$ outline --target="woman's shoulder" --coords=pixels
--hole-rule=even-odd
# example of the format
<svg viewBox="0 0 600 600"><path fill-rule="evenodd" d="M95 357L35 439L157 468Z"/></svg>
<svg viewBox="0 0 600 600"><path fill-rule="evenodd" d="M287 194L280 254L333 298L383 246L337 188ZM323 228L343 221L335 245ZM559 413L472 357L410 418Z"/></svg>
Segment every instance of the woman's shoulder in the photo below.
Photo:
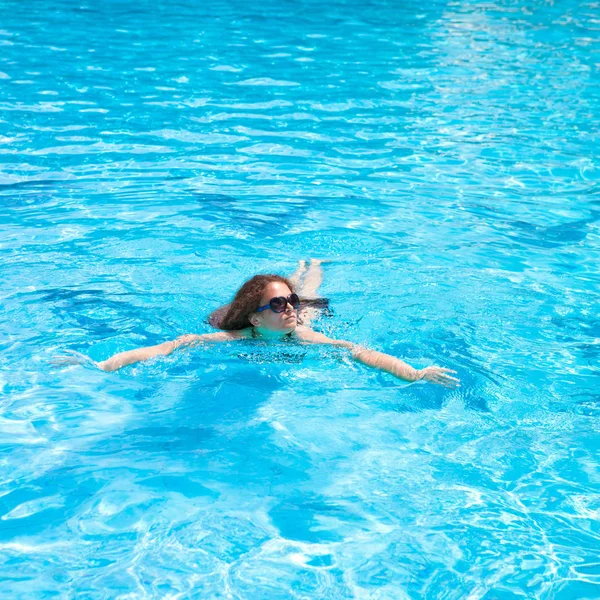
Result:
<svg viewBox="0 0 600 600"><path fill-rule="evenodd" d="M253 337L253 333L254 329L253 327L249 327L244 329L238 330L231 330L220 332L221 333L228 337L228 339L248 339Z"/></svg>
<svg viewBox="0 0 600 600"><path fill-rule="evenodd" d="M222 331L214 333L202 334L189 334L181 336L172 342L176 347L182 345L193 345L205 342L223 342L232 341L240 339L246 339L252 336L252 328L248 328L241 330Z"/></svg>
<svg viewBox="0 0 600 600"><path fill-rule="evenodd" d="M323 334L319 333L308 327L304 326L298 326L294 331L294 337L301 341L305 341L315 343L326 343L331 341L328 337Z"/></svg>
<svg viewBox="0 0 600 600"><path fill-rule="evenodd" d="M315 331L308 327L303 326L299 326L294 330L294 335L298 340L308 342L306 343L327 344L344 347L351 348L353 344L344 340L339 340L331 338L321 333Z"/></svg>

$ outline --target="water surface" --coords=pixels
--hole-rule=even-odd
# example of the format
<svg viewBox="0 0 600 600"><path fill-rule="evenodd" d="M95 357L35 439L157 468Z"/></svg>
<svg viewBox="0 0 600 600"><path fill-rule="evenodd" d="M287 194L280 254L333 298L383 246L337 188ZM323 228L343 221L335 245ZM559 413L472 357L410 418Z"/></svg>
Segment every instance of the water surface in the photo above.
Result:
<svg viewBox="0 0 600 600"><path fill-rule="evenodd" d="M0 589L6 597L31 598L415 598L594 598L600 595L599 341L599 8L594 2L332 2L130 2L0 1L0 442ZM324 289L334 313L314 324L322 332L400 356L418 368L435 363L457 369L464 385L455 391L419 384L409 386L324 349L295 349L291 357L251 344L182 352L108 375L89 367L53 368L48 360L70 348L100 360L120 351L210 329L204 318L255 272L292 273L298 258L326 258Z"/></svg>

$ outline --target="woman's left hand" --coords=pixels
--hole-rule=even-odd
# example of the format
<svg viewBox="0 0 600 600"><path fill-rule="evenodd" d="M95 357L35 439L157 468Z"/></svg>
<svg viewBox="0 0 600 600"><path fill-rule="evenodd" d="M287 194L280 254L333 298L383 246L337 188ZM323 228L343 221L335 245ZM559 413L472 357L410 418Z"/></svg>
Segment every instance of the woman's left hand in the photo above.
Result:
<svg viewBox="0 0 600 600"><path fill-rule="evenodd" d="M446 368L431 366L432 367L427 367L418 371L418 380L422 380L441 385L448 388L452 389L460 386L460 380L450 375L451 374L456 374L456 371Z"/></svg>

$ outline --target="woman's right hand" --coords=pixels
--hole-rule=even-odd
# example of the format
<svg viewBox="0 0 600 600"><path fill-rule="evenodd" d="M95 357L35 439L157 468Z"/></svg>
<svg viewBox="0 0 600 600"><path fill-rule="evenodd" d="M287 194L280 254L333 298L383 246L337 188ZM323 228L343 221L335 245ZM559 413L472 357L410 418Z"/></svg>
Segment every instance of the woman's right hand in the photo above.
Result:
<svg viewBox="0 0 600 600"><path fill-rule="evenodd" d="M203 336L195 334L186 334L178 337L173 343L177 347L183 345L187 345L196 344L202 342Z"/></svg>
<svg viewBox="0 0 600 600"><path fill-rule="evenodd" d="M65 350L67 354L63 355L58 355L49 360L50 364L57 367L64 366L90 364L100 369L100 364L83 354L75 351Z"/></svg>

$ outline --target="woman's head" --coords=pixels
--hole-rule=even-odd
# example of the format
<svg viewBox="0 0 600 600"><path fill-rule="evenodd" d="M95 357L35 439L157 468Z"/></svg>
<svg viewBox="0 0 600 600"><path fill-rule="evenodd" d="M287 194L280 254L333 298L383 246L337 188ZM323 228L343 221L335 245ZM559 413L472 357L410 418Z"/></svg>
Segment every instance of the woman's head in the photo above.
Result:
<svg viewBox="0 0 600 600"><path fill-rule="evenodd" d="M287 298L295 291L289 279L276 275L257 275L244 283L229 306L226 314L218 326L225 330L238 330L253 326L265 332L286 333L293 331L297 325L297 312L288 302L283 312L276 312L269 307L259 311L257 309L268 306L272 298L282 297Z"/></svg>

